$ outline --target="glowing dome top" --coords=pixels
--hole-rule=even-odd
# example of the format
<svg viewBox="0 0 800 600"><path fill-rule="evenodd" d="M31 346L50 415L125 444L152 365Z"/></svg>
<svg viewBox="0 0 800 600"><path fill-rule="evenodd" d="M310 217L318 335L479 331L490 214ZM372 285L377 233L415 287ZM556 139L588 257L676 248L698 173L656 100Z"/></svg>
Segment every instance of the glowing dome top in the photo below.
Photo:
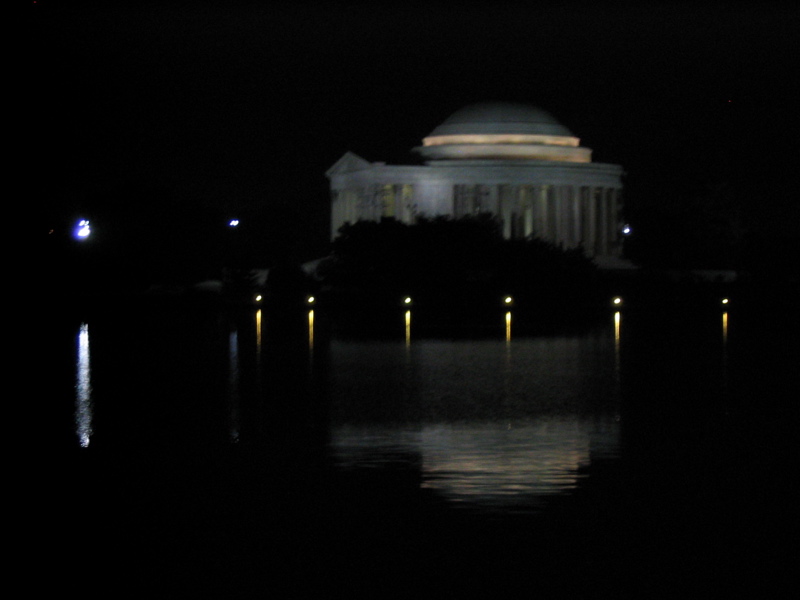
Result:
<svg viewBox="0 0 800 600"><path fill-rule="evenodd" d="M486 102L467 106L455 112L433 131L430 136L461 134L531 134L563 136L571 137L572 133L558 122L551 114L533 105L504 102Z"/></svg>
<svg viewBox="0 0 800 600"><path fill-rule="evenodd" d="M503 102L489 102L470 105L455 112L423 139L423 147L414 149L425 158L435 160L471 159L564 161L569 162L591 162L591 150L579 146L579 139L575 137L549 113L533 105Z"/></svg>

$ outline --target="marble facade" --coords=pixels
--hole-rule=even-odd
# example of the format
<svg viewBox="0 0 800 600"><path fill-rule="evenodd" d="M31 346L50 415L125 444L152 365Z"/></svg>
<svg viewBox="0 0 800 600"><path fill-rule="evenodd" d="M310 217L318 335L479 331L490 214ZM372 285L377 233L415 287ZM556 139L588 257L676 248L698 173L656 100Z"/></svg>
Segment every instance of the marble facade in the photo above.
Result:
<svg viewBox="0 0 800 600"><path fill-rule="evenodd" d="M533 106L505 103L488 103L469 106L456 112L423 140L423 146L414 149L426 162L421 165L389 165L379 162L370 162L349 151L327 171L331 193L331 234L334 238L343 223L394 217L403 223L413 223L420 215L461 217L470 214L491 213L500 219L505 237L510 239L536 237L566 248L582 247L590 257L619 257L621 249L622 168L618 165L591 162L591 149L579 147L579 140L547 113Z"/></svg>

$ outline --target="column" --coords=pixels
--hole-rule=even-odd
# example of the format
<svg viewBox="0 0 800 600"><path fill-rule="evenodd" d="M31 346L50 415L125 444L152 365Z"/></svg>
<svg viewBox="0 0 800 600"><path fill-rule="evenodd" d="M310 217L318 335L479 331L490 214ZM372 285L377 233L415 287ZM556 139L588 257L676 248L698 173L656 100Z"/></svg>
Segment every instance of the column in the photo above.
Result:
<svg viewBox="0 0 800 600"><path fill-rule="evenodd" d="M596 205L594 197L594 188L590 186L586 188L586 205L587 209L586 220L587 227L585 245L587 252L590 256L594 256L596 253Z"/></svg>
<svg viewBox="0 0 800 600"><path fill-rule="evenodd" d="M580 189L576 186L571 186L571 201L573 209L573 246L578 247L581 243L581 216L580 193Z"/></svg>
<svg viewBox="0 0 800 600"><path fill-rule="evenodd" d="M532 193L532 188L528 185L521 185L519 188L519 203L523 218L522 237L529 238L535 235L534 211Z"/></svg>
<svg viewBox="0 0 800 600"><path fill-rule="evenodd" d="M548 231L548 239L551 243L558 244L559 240L559 213L557 193L557 187L550 184L547 188Z"/></svg>
<svg viewBox="0 0 800 600"><path fill-rule="evenodd" d="M503 236L506 239L511 239L513 231L512 225L513 215L512 204L509 192L509 185L498 185L498 201L500 209L499 213L502 220Z"/></svg>
<svg viewBox="0 0 800 600"><path fill-rule="evenodd" d="M546 240L548 239L550 234L549 221L549 209L547 201L547 186L540 186L537 188L536 199L536 204L539 210L539 230L538 234L541 239Z"/></svg>
<svg viewBox="0 0 800 600"><path fill-rule="evenodd" d="M488 189L487 200L488 204L485 210L496 216L501 217L501 209L498 190L499 185L487 185Z"/></svg>
<svg viewBox="0 0 800 600"><path fill-rule="evenodd" d="M598 254L605 256L608 254L608 206L605 188L599 188L599 195L598 199L599 207L599 229Z"/></svg>
<svg viewBox="0 0 800 600"><path fill-rule="evenodd" d="M611 218L610 226L612 227L613 253L615 256L619 256L621 249L619 241L621 225L620 218L619 194L620 190L614 187L611 191Z"/></svg>
<svg viewBox="0 0 800 600"><path fill-rule="evenodd" d="M568 245L567 235L568 229L564 222L568 215L568 211L565 203L564 186L554 186L553 192L555 209L555 223L556 229L554 242L558 245L563 247Z"/></svg>
<svg viewBox="0 0 800 600"><path fill-rule="evenodd" d="M511 199L511 211L513 223L512 224L512 237L515 239L519 239L524 237L525 228L524 217L524 205L522 201L522 190L520 185L509 185L509 195Z"/></svg>

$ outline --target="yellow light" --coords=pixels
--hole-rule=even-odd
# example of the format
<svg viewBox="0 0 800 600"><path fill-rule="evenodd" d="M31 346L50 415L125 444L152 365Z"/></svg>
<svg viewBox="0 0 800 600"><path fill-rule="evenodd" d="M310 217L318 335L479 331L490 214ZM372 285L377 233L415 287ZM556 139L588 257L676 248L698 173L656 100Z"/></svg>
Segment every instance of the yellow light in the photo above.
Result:
<svg viewBox="0 0 800 600"><path fill-rule="evenodd" d="M313 296L309 296L307 299L307 303L309 304L313 304L315 301L315 297Z"/></svg>
<svg viewBox="0 0 800 600"><path fill-rule="evenodd" d="M405 297L404 299L404 303L406 304L410 304L412 300L411 299L410 297Z"/></svg>
<svg viewBox="0 0 800 600"><path fill-rule="evenodd" d="M510 311L508 312L507 312L505 316L506 334L506 341L510 341L511 339L511 320L512 316Z"/></svg>
<svg viewBox="0 0 800 600"><path fill-rule="evenodd" d="M615 373L617 377L619 377L620 371L620 358L621 336L621 315L620 311L615 311L614 316L614 337L615 359Z"/></svg>
<svg viewBox="0 0 800 600"><path fill-rule="evenodd" d="M578 138L567 136L544 135L538 134L460 134L456 135L448 135L430 136L423 139L423 146L461 144L536 144L578 147L580 142Z"/></svg>
<svg viewBox="0 0 800 600"><path fill-rule="evenodd" d="M262 310L258 309L256 312L256 336L257 348L260 352L261 346L262 324Z"/></svg>
<svg viewBox="0 0 800 600"><path fill-rule="evenodd" d="M411 311L407 310L405 313L405 340L407 345L409 345L411 341ZM406 299L410 301L410 297Z"/></svg>
<svg viewBox="0 0 800 600"><path fill-rule="evenodd" d="M721 302L723 305L727 305L729 303L729 299L727 298L723 298Z"/></svg>
<svg viewBox="0 0 800 600"><path fill-rule="evenodd" d="M261 302L262 300L262 294L261 296L260 294L255 296L255 301L257 302Z"/></svg>
<svg viewBox="0 0 800 600"><path fill-rule="evenodd" d="M512 297L508 296L504 299L505 304L511 304L512 302Z"/></svg>
<svg viewBox="0 0 800 600"><path fill-rule="evenodd" d="M622 298L620 297L615 297L613 300L613 304L617 306L621 305L622 303Z"/></svg>

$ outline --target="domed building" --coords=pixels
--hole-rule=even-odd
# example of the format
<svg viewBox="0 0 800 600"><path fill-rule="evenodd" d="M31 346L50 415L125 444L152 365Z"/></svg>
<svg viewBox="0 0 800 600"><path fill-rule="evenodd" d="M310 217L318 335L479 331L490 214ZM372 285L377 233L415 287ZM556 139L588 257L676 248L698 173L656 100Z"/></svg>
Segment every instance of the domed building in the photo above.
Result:
<svg viewBox="0 0 800 600"><path fill-rule="evenodd" d="M344 223L390 217L411 224L419 215L460 217L472 214L491 213L500 219L505 237L510 239L536 237L567 248L581 247L600 263L620 256L620 216L623 169L618 165L591 162L591 150L580 145L580 140L548 113L533 105L493 102L470 105L455 112L431 132L414 151L424 159L424 165L402 166L368 161L349 151L327 171L332 197L332 234L333 238Z"/></svg>

